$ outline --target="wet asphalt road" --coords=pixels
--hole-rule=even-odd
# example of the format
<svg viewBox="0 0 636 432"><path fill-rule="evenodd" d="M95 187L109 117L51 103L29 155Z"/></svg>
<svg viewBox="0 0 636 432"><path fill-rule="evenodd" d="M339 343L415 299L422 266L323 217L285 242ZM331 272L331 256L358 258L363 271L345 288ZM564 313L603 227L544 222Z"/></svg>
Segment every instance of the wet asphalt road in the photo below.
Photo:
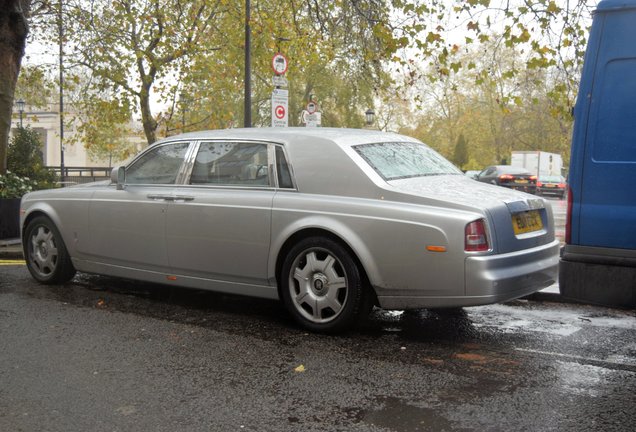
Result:
<svg viewBox="0 0 636 432"><path fill-rule="evenodd" d="M162 287L105 277L79 276L65 286L44 287L33 283L24 266L0 266L0 431L509 431L632 431L636 422L636 313L588 306L519 300L512 303L444 312L422 311L410 313L375 310L366 326L341 336L316 335L299 330L277 302Z"/></svg>

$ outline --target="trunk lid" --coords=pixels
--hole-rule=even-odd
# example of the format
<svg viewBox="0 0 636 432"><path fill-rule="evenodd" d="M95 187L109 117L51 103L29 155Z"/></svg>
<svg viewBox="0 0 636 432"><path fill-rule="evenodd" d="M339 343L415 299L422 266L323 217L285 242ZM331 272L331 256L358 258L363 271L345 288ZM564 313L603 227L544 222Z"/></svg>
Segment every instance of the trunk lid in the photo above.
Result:
<svg viewBox="0 0 636 432"><path fill-rule="evenodd" d="M554 225L551 207L545 200L539 197L498 186L478 182L461 175L438 175L394 180L387 182L397 192L423 198L432 205L443 206L445 202L450 207L467 210L476 210L485 215L491 235L493 253L506 253L547 244L554 240ZM538 220L531 218L538 215L542 227L521 225L531 225Z"/></svg>

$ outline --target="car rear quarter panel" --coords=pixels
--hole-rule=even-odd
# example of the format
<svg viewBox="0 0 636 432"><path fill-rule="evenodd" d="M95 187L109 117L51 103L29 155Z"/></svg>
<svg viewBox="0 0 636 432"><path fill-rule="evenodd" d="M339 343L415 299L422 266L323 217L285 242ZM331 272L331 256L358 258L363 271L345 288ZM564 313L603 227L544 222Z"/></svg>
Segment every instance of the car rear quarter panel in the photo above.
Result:
<svg viewBox="0 0 636 432"><path fill-rule="evenodd" d="M274 280L277 259L285 259L278 256L286 240L296 233L306 229L322 229L334 234L344 241L356 254L378 295L452 296L464 294L464 228L467 223L480 217L477 213L444 209L428 206L388 201L284 192L278 192L274 198L272 221L272 254L269 261L269 275ZM427 246L441 246L446 248L446 252L432 252L427 250Z"/></svg>
<svg viewBox="0 0 636 432"><path fill-rule="evenodd" d="M373 181L368 176L351 158L347 153L353 152L346 146L342 147L333 141L313 138L287 147L298 190L306 194L334 195L367 198L373 198L378 197Z"/></svg>

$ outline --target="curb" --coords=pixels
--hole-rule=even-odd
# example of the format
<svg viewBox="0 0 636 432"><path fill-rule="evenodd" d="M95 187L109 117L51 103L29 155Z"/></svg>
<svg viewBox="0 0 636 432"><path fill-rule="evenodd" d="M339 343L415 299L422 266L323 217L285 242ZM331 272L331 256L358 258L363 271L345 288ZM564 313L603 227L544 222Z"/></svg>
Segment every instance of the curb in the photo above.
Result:
<svg viewBox="0 0 636 432"><path fill-rule="evenodd" d="M548 302L567 303L576 303L574 300L563 297L560 293L556 293L544 292L539 291L539 292L534 293L522 298L524 299L543 302L544 301Z"/></svg>
<svg viewBox="0 0 636 432"><path fill-rule="evenodd" d="M0 259L22 259L24 258L20 239L9 239L5 240L0 240Z"/></svg>
<svg viewBox="0 0 636 432"><path fill-rule="evenodd" d="M22 250L18 248L10 248L0 247L0 259L24 259L24 256Z"/></svg>

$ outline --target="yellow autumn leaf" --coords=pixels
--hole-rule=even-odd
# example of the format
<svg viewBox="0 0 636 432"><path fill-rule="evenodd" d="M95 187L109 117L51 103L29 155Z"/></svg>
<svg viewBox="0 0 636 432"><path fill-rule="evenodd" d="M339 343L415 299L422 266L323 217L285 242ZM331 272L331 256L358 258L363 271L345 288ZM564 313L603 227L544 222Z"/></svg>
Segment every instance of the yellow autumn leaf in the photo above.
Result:
<svg viewBox="0 0 636 432"><path fill-rule="evenodd" d="M304 365L300 364L302 365L300 365L293 370L298 373L305 372L305 368Z"/></svg>

